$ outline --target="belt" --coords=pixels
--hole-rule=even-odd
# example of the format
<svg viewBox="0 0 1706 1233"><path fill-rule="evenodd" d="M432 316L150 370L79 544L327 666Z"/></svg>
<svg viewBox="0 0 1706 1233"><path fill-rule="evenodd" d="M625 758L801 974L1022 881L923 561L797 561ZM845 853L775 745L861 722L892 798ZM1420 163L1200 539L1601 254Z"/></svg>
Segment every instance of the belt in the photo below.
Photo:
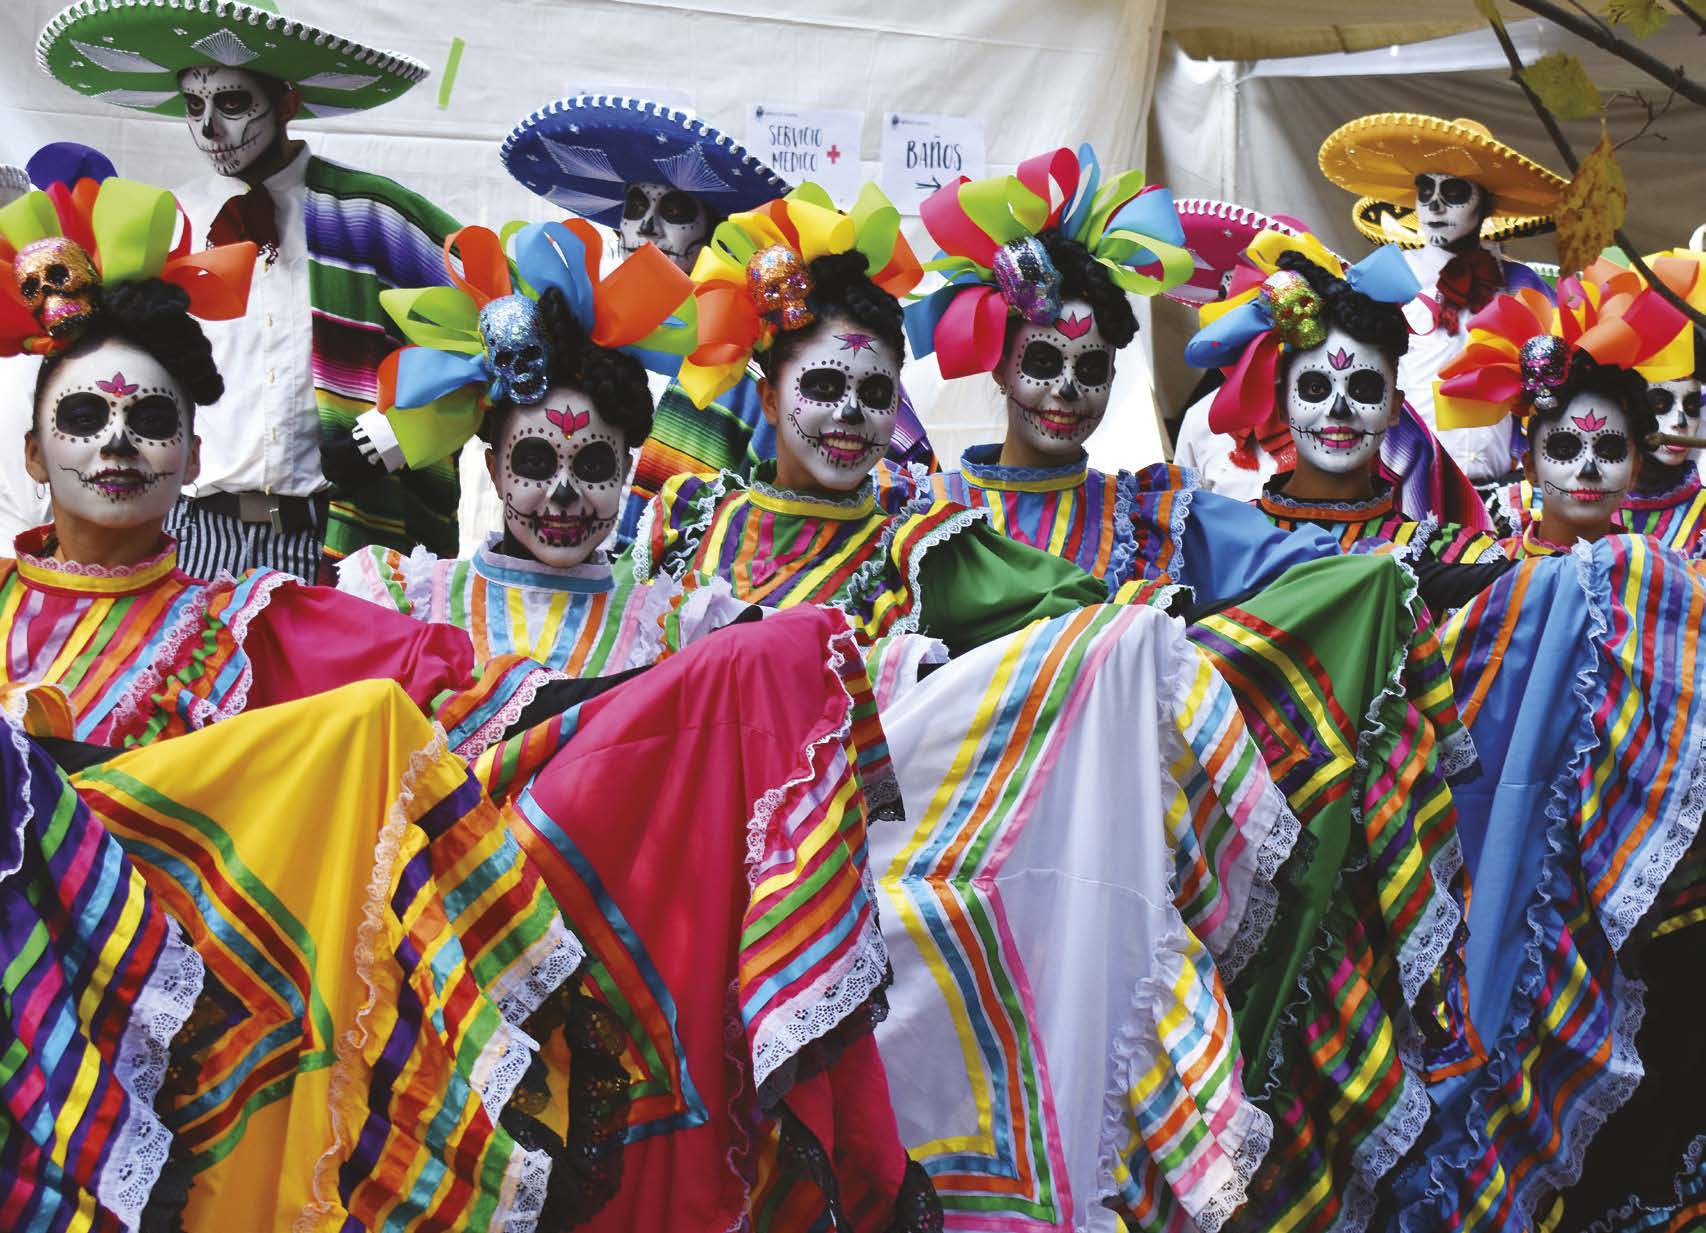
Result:
<svg viewBox="0 0 1706 1233"><path fill-rule="evenodd" d="M247 492L236 493L214 492L193 499L191 503L196 508L251 524L270 524L275 531L282 533L294 533L318 530L326 526L330 492L306 497Z"/></svg>

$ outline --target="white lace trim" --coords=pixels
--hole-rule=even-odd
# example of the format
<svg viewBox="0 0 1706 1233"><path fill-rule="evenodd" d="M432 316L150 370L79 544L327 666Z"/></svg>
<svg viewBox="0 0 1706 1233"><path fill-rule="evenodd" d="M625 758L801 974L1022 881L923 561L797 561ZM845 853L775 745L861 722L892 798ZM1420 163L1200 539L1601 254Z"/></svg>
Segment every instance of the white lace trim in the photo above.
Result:
<svg viewBox="0 0 1706 1233"><path fill-rule="evenodd" d="M346 1099L358 1095L364 1081L358 1071L366 1068L363 1057L369 1034L368 1022L376 1007L379 991L372 972L388 958L383 954L387 905L403 838L410 826L409 811L420 776L448 752L443 729L435 723L429 743L413 752L374 844L373 858L357 928L353 956L356 973L366 990L365 1000L353 1016L350 1028L336 1035L334 1061L329 1082L328 1100L332 1140L316 1160L311 1176L310 1197L294 1223L294 1233L315 1233L325 1219L341 1211L336 1175L340 1161L357 1140L361 1127L345 1120L341 1111Z"/></svg>
<svg viewBox="0 0 1706 1233"><path fill-rule="evenodd" d="M921 568L927 554L936 547L964 531L974 523L987 520L987 508L963 508L949 516L940 525L917 540L907 560L907 584L911 605L887 630L884 634L918 633L924 607L920 579ZM850 597L858 597L861 587L869 586L872 581L860 577L870 569L873 580L878 580L889 563L889 554L895 532L908 517L925 512L937 503L927 496L910 505L898 515L890 518L883 531L877 553L849 580L847 591Z"/></svg>
<svg viewBox="0 0 1706 1233"><path fill-rule="evenodd" d="M553 917L546 931L487 991L488 998L495 1003L506 1022L518 1028L580 967L586 956L582 943L558 915Z"/></svg>
<svg viewBox="0 0 1706 1233"><path fill-rule="evenodd" d="M548 1191L552 1162L547 1152L527 1149L517 1144L506 1169L505 1193L498 1205L490 1228L500 1233L533 1233L542 1215Z"/></svg>
<svg viewBox="0 0 1706 1233"><path fill-rule="evenodd" d="M871 911L848 960L787 1000L791 1010L777 1009L765 1017L751 1043L751 1058L754 1089L761 1089L770 1075L807 1045L838 1025L879 988L889 968L889 958L876 918L875 905L879 902L869 866L862 870L862 880ZM802 751L794 776L761 794L748 821L746 871L749 888L756 889L760 867L777 814L794 790L818 780L817 752L827 745L838 745L850 734L855 703L841 675L849 659L861 662L855 636L846 625L830 635L826 647L827 670L840 687L843 697L842 713L836 726L812 740ZM850 774L857 771L845 754L838 751L836 760L847 763Z"/></svg>
<svg viewBox="0 0 1706 1233"><path fill-rule="evenodd" d="M503 736L535 698L540 688L550 681L569 679L565 673L541 667L536 667L529 670L502 707L473 733L459 742L453 751L470 764Z"/></svg>
<svg viewBox="0 0 1706 1233"><path fill-rule="evenodd" d="M208 585L192 584L193 597L175 619L152 640L152 654L148 663L142 666L110 711L104 727L115 736L123 736L125 730L150 702L168 675L179 671L178 657L185 642L204 627L208 604ZM191 721L194 726L195 715L192 711Z"/></svg>
<svg viewBox="0 0 1706 1233"><path fill-rule="evenodd" d="M1105 1206L1122 1207L1113 1179L1121 1160L1121 1141L1135 1139L1141 1152L1143 1143L1130 1119L1128 1095L1136 1078L1149 1072L1151 1061L1164 1059L1171 1069L1171 1058L1159 1039L1157 1008L1164 1012L1178 1004L1172 988L1185 962L1183 942L1188 928L1175 907L1156 905L1144 902L1169 918L1169 928L1158 941L1153 966L1133 985L1128 1014L1122 1017L1110 1044L1109 1079L1105 1092L1098 1142L1097 1202ZM1272 1144L1272 1121L1237 1084L1238 1109L1230 1121L1226 1135L1214 1137L1233 1173L1207 1192L1188 1196L1174 1192L1181 1207L1190 1214L1199 1233L1217 1233L1248 1199L1248 1185ZM1227 1140L1235 1140L1235 1146L1227 1152Z"/></svg>
<svg viewBox="0 0 1706 1233"><path fill-rule="evenodd" d="M688 500L695 517L671 529L674 539L684 545L696 545L709 525L731 482L738 488L743 486L739 478L727 470L721 470L714 476L702 479L702 488ZM684 559L671 569L666 559L654 562L651 557L651 538L653 525L660 513L668 514L662 507L661 493L649 501L639 520L630 550L634 581L649 583L660 569L679 581L688 569L688 560Z"/></svg>
<svg viewBox="0 0 1706 1233"><path fill-rule="evenodd" d="M243 651L250 622L267 607L276 591L285 585L301 585L299 579L280 571L269 571L254 581L254 589L248 602L238 611L224 618L239 651ZM253 678L253 669L245 651L241 657L242 666L237 683L217 708L207 707L211 713L208 721L228 718L245 710ZM199 700L203 706L207 706L204 700Z"/></svg>
<svg viewBox="0 0 1706 1233"><path fill-rule="evenodd" d="M1637 1198L1603 1216L1585 1229L1582 1233L1619 1233L1632 1225L1638 1216L1674 1216L1675 1207L1655 1207L1642 1202ZM1683 1189L1700 1169L1702 1162L1706 1160L1706 1133L1696 1137L1685 1147L1680 1168L1672 1181L1678 1207L1684 1200ZM1656 1222L1648 1221L1650 1227L1656 1227Z"/></svg>

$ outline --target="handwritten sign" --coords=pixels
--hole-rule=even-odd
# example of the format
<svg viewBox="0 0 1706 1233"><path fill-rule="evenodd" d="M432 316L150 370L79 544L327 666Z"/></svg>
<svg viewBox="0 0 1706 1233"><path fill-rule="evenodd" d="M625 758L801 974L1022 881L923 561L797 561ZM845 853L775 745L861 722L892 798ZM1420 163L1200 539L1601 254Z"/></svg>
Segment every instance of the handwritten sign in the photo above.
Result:
<svg viewBox="0 0 1706 1233"><path fill-rule="evenodd" d="M892 112L884 116L881 155L881 186L896 206L905 213L917 213L919 204L938 188L963 176L978 180L986 175L984 132L981 120L968 117Z"/></svg>
<svg viewBox="0 0 1706 1233"><path fill-rule="evenodd" d="M746 143L750 151L793 186L808 180L819 184L842 206L851 205L862 181L860 147L864 113L860 111L755 103L749 106Z"/></svg>

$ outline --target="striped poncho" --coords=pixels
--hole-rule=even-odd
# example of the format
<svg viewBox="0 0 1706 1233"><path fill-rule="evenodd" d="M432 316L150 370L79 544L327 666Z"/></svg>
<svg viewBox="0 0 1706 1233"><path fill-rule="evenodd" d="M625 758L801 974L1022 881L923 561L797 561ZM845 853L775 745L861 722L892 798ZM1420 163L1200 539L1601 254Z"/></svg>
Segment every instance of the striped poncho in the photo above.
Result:
<svg viewBox="0 0 1706 1233"><path fill-rule="evenodd" d="M323 439L350 432L356 416L374 407L380 361L404 344L389 325L378 296L387 288L443 285L447 282L441 250L444 238L459 228L457 222L425 199L382 176L350 169L318 157L308 158L305 219L308 252L313 376L316 405ZM458 481L453 457L420 469L409 468L367 484L359 491L334 490L325 543L326 555L337 559L368 543L405 549L419 542L440 555L454 555L457 548Z"/></svg>

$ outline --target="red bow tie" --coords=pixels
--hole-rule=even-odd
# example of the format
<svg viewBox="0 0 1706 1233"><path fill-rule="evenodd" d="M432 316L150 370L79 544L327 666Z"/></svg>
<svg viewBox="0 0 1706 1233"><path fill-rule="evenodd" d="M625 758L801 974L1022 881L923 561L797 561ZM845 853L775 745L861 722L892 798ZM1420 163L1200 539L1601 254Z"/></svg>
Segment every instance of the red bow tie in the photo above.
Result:
<svg viewBox="0 0 1706 1233"><path fill-rule="evenodd" d="M275 204L265 186L258 186L230 198L219 211L208 231L208 244L214 246L245 241L254 241L268 266L277 259L279 239Z"/></svg>
<svg viewBox="0 0 1706 1233"><path fill-rule="evenodd" d="M1438 278L1439 303L1436 322L1449 333L1457 332L1460 315L1466 311L1471 314L1479 311L1504 289L1504 277L1500 260L1486 249L1478 245L1468 251L1451 256Z"/></svg>

